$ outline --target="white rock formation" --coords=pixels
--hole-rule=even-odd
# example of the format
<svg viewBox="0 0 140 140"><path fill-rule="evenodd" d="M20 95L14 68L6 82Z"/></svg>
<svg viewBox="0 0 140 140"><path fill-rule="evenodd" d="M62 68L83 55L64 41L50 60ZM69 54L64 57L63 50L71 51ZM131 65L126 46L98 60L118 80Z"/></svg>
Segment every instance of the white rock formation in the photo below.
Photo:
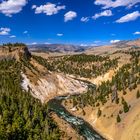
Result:
<svg viewBox="0 0 140 140"><path fill-rule="evenodd" d="M34 97L39 99L43 103L55 97L65 95L72 95L78 93L83 93L87 91L88 87L85 83L74 79L68 76L66 76L62 74L51 74L47 75L44 79L42 78L41 78L38 80L36 85L30 82L30 81L24 73L21 74L23 78L22 84L21 84L23 89L27 91L28 91L30 87L31 91L31 92Z"/></svg>

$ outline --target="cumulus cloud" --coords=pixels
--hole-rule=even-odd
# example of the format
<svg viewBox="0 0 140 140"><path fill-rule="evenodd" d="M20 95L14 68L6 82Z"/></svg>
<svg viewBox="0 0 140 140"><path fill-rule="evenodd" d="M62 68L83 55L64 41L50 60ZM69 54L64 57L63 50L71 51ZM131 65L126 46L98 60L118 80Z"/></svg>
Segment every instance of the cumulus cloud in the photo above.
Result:
<svg viewBox="0 0 140 140"><path fill-rule="evenodd" d="M30 44L35 45L38 44L36 43L38 42L34 42Z"/></svg>
<svg viewBox="0 0 140 140"><path fill-rule="evenodd" d="M23 34L27 34L29 32L27 30L23 32Z"/></svg>
<svg viewBox="0 0 140 140"><path fill-rule="evenodd" d="M112 33L111 36L115 36L117 34Z"/></svg>
<svg viewBox="0 0 140 140"><path fill-rule="evenodd" d="M95 40L94 43L97 43L95 44L100 43L102 42L99 40Z"/></svg>
<svg viewBox="0 0 140 140"><path fill-rule="evenodd" d="M52 43L49 42L45 42L44 44L48 45Z"/></svg>
<svg viewBox="0 0 140 140"><path fill-rule="evenodd" d="M72 20L77 17L77 13L73 11L71 11L67 12L64 16L64 21L66 22Z"/></svg>
<svg viewBox="0 0 140 140"><path fill-rule="evenodd" d="M87 44L80 44L81 47L87 47L89 45Z"/></svg>
<svg viewBox="0 0 140 140"><path fill-rule="evenodd" d="M15 35L11 35L11 36L8 37L10 38L16 38L16 36Z"/></svg>
<svg viewBox="0 0 140 140"><path fill-rule="evenodd" d="M88 22L89 21L89 17L82 17L81 20L81 22Z"/></svg>
<svg viewBox="0 0 140 140"><path fill-rule="evenodd" d="M36 9L37 7L38 6L34 5L33 4L32 9Z"/></svg>
<svg viewBox="0 0 140 140"><path fill-rule="evenodd" d="M5 15L10 17L14 14L19 13L26 4L27 2L27 0L3 0L0 4L0 13L6 14Z"/></svg>
<svg viewBox="0 0 140 140"><path fill-rule="evenodd" d="M120 42L120 40L111 40L110 43L114 44L115 43Z"/></svg>
<svg viewBox="0 0 140 140"><path fill-rule="evenodd" d="M90 46L98 46L98 44L90 44Z"/></svg>
<svg viewBox="0 0 140 140"><path fill-rule="evenodd" d="M97 46L97 44L93 43L95 44L85 44L84 43L80 44L81 47L85 47L92 46Z"/></svg>
<svg viewBox="0 0 140 140"><path fill-rule="evenodd" d="M60 37L64 35L62 33L58 33L58 34L56 35Z"/></svg>
<svg viewBox="0 0 140 140"><path fill-rule="evenodd" d="M0 35L9 35L9 34L11 30L10 28L0 28Z"/></svg>
<svg viewBox="0 0 140 140"><path fill-rule="evenodd" d="M95 14L95 15L91 18L96 19L100 17L104 17L102 16L107 17L108 17L113 15L111 10L106 10L100 13Z"/></svg>
<svg viewBox="0 0 140 140"><path fill-rule="evenodd" d="M140 35L140 31L137 31L132 34L136 35Z"/></svg>
<svg viewBox="0 0 140 140"><path fill-rule="evenodd" d="M59 6L55 5L57 4L50 3L45 4L47 5L42 5L38 7L35 5L32 6L32 9L35 9L35 14L38 14L43 13L49 16L56 14L61 10L64 10L65 9L65 5Z"/></svg>
<svg viewBox="0 0 140 140"><path fill-rule="evenodd" d="M136 12L133 12L124 16L117 20L116 19L116 23L122 23L136 20L139 16L140 18L140 14L139 11L134 11Z"/></svg>
<svg viewBox="0 0 140 140"><path fill-rule="evenodd" d="M138 3L140 3L140 0L114 0L116 1L112 0L114 1L110 0L97 0L93 3L96 5L102 5L103 7L103 9L112 8L114 8L122 6L129 7L129 8L133 6Z"/></svg>

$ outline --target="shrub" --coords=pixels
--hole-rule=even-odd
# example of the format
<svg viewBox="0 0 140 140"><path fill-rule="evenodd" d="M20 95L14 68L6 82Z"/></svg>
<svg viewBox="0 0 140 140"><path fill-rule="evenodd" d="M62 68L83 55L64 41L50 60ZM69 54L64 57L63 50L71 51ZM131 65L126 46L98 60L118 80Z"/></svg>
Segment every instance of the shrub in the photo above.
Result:
<svg viewBox="0 0 140 140"><path fill-rule="evenodd" d="M121 119L119 115L117 115L117 123L121 122Z"/></svg>
<svg viewBox="0 0 140 140"><path fill-rule="evenodd" d="M127 103L128 102L124 102L123 106L124 112L125 113L127 113L129 111L129 107Z"/></svg>
<svg viewBox="0 0 140 140"><path fill-rule="evenodd" d="M99 107L97 114L97 117L100 117L102 113L102 112Z"/></svg>
<svg viewBox="0 0 140 140"><path fill-rule="evenodd" d="M137 99L140 98L140 91L138 89L136 96Z"/></svg>

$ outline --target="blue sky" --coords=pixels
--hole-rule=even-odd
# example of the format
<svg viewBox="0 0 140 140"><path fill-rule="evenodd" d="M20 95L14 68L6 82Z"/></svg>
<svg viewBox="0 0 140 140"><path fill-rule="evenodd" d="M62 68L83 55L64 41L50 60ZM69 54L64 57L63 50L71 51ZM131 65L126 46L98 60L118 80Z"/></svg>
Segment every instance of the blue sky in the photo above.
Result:
<svg viewBox="0 0 140 140"><path fill-rule="evenodd" d="M120 40L128 40L138 38L140 38L140 0L0 0L0 44L8 42L23 42L28 44L45 43L63 43L68 44L91 45L95 45L112 43L116 42Z"/></svg>

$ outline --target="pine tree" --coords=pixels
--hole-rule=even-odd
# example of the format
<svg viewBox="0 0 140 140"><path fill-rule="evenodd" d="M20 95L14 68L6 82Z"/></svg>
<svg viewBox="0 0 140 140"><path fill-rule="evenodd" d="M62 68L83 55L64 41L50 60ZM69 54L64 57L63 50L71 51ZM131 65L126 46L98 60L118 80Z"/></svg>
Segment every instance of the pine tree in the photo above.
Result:
<svg viewBox="0 0 140 140"><path fill-rule="evenodd" d="M119 115L117 115L117 123L121 122L121 119Z"/></svg>
<svg viewBox="0 0 140 140"><path fill-rule="evenodd" d="M138 89L136 96L137 99L140 98L140 91Z"/></svg>
<svg viewBox="0 0 140 140"><path fill-rule="evenodd" d="M128 102L125 102L123 103L124 113L127 113L129 111L129 107L127 103Z"/></svg>
<svg viewBox="0 0 140 140"><path fill-rule="evenodd" d="M102 114L102 112L99 107L97 114L97 117L100 117Z"/></svg>

